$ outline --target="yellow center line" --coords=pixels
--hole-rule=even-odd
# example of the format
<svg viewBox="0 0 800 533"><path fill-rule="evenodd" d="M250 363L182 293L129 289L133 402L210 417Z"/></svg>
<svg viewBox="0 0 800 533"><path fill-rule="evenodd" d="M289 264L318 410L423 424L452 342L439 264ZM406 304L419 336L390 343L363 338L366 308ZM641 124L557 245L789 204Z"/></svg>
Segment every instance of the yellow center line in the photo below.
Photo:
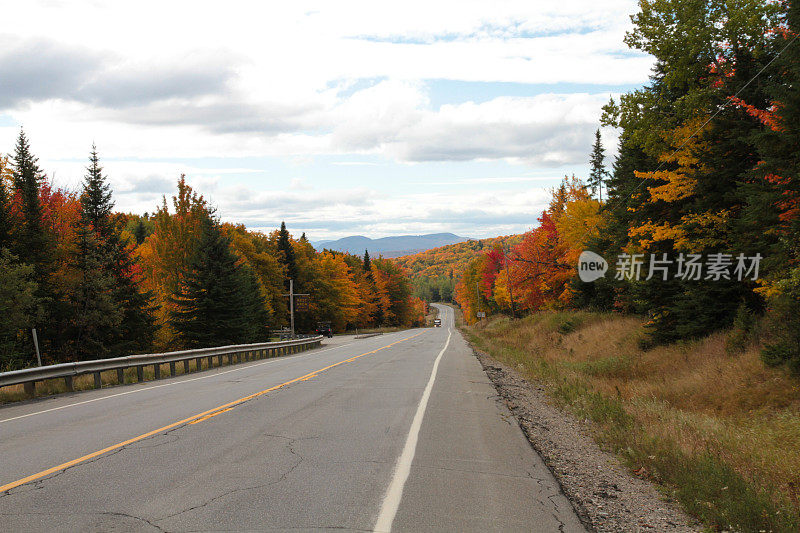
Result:
<svg viewBox="0 0 800 533"><path fill-rule="evenodd" d="M63 470L105 454L109 452L188 423L198 422L227 411L238 405L291 384L311 378L317 374L345 363L350 362L362 357L373 354L393 346L399 343L407 341L425 333L424 331L414 335L394 342L382 347L330 365L264 390L249 395L197 414L102 449L12 482L0 486L0 492L4 492L59 471Z"/></svg>
<svg viewBox="0 0 800 533"><path fill-rule="evenodd" d="M205 416L201 418L195 420L191 422L189 422L189 425L193 425L201 422L206 420L223 413L233 410L233 407L225 409L224 409Z"/></svg>

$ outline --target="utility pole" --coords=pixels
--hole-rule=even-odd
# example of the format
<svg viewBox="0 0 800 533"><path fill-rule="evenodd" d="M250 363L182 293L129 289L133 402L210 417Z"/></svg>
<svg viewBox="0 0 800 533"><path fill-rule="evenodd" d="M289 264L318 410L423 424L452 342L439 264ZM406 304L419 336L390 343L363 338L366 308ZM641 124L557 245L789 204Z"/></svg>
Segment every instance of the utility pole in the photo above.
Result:
<svg viewBox="0 0 800 533"><path fill-rule="evenodd" d="M295 335L294 314L294 300L293 281L294 280L290 279L290 290L289 294L290 304L290 323L292 337L293 339Z"/></svg>
<svg viewBox="0 0 800 533"><path fill-rule="evenodd" d="M481 320L479 316L478 316L480 313L481 301L479 285L479 281L476 280L476 290L477 302L476 317L479 321Z"/></svg>
<svg viewBox="0 0 800 533"><path fill-rule="evenodd" d="M295 336L295 322L294 318L295 304L295 296L301 296L305 297L310 295L306 293L294 293L293 286L293 279L289 279L289 293L283 295L289 297L290 315L290 320L291 334L293 339Z"/></svg>

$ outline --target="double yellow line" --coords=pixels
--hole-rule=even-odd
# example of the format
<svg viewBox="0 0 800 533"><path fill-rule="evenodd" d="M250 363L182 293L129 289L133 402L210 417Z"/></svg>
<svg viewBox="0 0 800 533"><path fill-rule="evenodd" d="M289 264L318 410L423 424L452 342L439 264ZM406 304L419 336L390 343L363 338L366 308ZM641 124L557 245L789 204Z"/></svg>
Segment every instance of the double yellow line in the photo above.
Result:
<svg viewBox="0 0 800 533"><path fill-rule="evenodd" d="M24 484L34 481L92 459L112 451L185 424L194 424L230 410L234 407L245 402L294 383L311 379L320 373L345 363L351 362L362 357L373 354L414 338L424 333L424 331L411 336L394 342L377 349L362 354L330 365L272 387L238 399L148 432L102 449L31 475L13 482L0 486L0 492L8 491Z"/></svg>

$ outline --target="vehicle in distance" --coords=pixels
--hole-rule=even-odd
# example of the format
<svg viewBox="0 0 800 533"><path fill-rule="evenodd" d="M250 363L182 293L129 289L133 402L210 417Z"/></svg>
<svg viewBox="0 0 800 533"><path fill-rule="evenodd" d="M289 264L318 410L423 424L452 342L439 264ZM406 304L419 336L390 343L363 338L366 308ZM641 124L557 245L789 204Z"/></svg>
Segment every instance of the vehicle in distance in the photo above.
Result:
<svg viewBox="0 0 800 533"><path fill-rule="evenodd" d="M437 318L433 321L434 328L435 327L441 327L441 319Z"/></svg>
<svg viewBox="0 0 800 533"><path fill-rule="evenodd" d="M322 335L332 339L333 336L332 328L331 326L331 322L318 322L316 332L318 335Z"/></svg>

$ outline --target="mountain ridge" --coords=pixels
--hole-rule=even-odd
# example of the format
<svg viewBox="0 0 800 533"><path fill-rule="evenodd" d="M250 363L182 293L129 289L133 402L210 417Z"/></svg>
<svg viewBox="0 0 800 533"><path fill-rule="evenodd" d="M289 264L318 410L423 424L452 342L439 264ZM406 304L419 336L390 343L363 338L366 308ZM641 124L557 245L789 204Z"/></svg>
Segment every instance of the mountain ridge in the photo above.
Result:
<svg viewBox="0 0 800 533"><path fill-rule="evenodd" d="M371 255L389 257L396 257L416 253L443 246L473 240L473 239L449 233L436 233L432 234L391 236L374 239L360 235L349 236L340 239L311 242L317 250L327 249L360 255L367 249Z"/></svg>

